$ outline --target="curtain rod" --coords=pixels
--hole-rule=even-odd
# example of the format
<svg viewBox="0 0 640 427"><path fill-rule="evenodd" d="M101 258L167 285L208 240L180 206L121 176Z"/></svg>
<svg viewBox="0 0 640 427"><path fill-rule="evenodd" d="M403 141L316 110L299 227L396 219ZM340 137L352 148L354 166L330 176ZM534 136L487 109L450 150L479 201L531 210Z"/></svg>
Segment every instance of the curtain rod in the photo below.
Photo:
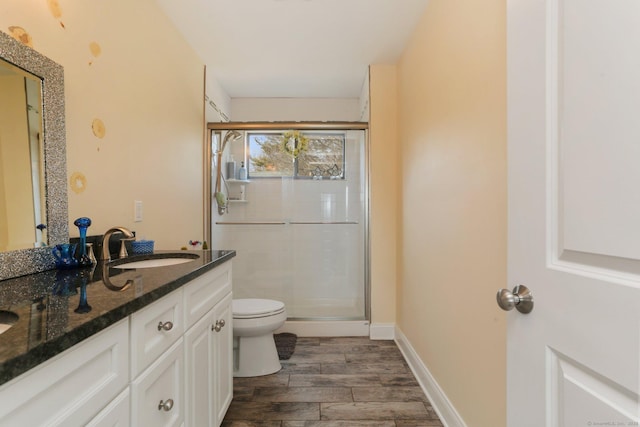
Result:
<svg viewBox="0 0 640 427"><path fill-rule="evenodd" d="M207 124L207 129L214 130L303 130L368 130L368 122L211 122Z"/></svg>

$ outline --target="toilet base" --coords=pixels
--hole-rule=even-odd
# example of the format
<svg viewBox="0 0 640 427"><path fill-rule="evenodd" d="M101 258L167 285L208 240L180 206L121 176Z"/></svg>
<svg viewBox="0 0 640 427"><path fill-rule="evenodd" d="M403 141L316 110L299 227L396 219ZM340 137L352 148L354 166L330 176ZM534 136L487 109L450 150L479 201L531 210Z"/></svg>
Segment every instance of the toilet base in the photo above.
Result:
<svg viewBox="0 0 640 427"><path fill-rule="evenodd" d="M267 375L275 373L282 369L272 333L258 336L234 336L234 377L251 377Z"/></svg>

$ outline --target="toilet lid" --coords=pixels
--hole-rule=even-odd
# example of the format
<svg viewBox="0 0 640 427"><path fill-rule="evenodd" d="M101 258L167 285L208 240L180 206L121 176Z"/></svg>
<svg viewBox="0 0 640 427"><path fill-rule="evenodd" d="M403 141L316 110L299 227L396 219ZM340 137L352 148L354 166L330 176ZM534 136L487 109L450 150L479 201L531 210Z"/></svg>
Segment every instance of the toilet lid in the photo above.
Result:
<svg viewBox="0 0 640 427"><path fill-rule="evenodd" d="M271 314L277 314L284 311L284 303L280 301L265 299L234 299L232 302L233 317L238 318L259 317Z"/></svg>

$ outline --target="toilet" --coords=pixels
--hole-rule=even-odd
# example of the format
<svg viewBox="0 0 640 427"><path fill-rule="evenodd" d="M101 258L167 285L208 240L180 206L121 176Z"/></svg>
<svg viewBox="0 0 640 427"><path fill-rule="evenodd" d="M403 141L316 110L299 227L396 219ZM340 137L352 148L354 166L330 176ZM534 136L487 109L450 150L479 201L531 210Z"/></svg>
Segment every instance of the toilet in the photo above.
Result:
<svg viewBox="0 0 640 427"><path fill-rule="evenodd" d="M279 301L266 299L234 299L232 303L233 321L233 333L234 377L252 377L272 374L279 371L281 367L273 336L274 331L282 326L286 319L285 303Z"/></svg>

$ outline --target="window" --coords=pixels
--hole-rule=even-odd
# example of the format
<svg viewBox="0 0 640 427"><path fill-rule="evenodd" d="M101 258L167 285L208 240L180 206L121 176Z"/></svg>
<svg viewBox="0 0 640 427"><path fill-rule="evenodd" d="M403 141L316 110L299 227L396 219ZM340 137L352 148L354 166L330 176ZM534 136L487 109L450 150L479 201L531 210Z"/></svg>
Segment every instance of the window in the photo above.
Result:
<svg viewBox="0 0 640 427"><path fill-rule="evenodd" d="M305 132L301 133L307 138L307 149L295 157L284 151L282 147L284 131L272 132L248 133L247 143L248 153L248 163L246 167L251 178L274 177L292 177L300 179L344 179L345 149L345 133L337 133Z"/></svg>

